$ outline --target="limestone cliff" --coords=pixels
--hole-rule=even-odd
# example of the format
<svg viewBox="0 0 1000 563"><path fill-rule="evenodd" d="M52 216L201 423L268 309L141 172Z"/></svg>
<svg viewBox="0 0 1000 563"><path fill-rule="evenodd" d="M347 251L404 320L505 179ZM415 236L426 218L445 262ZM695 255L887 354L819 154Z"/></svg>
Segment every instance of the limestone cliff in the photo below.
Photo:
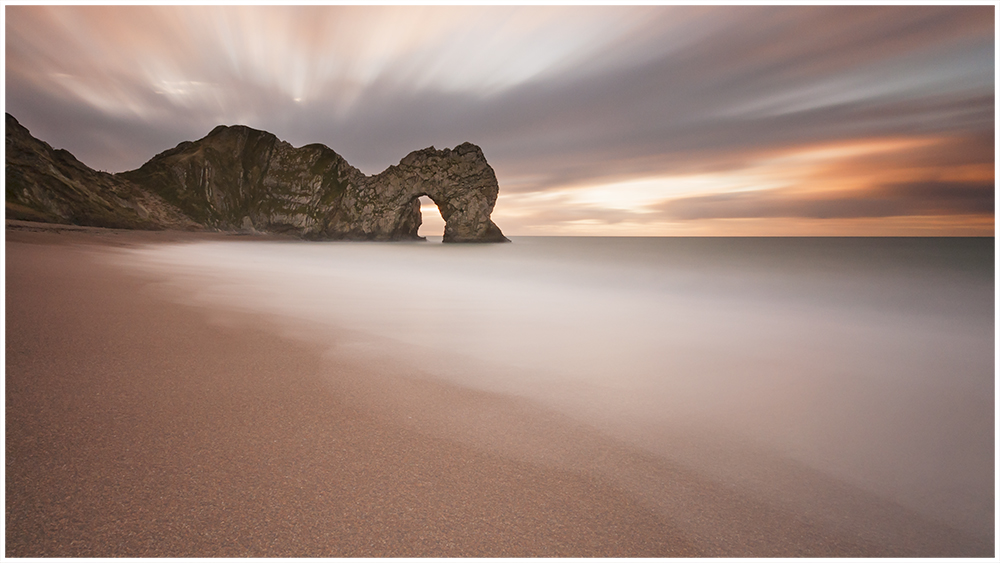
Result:
<svg viewBox="0 0 1000 563"><path fill-rule="evenodd" d="M480 148L467 142L452 149L437 150L432 147L408 154L401 162L374 176L366 176L331 149L318 143L296 148L272 134L243 126L218 126L202 139L183 143L154 157L139 169L114 175L90 169L65 150L57 150L35 138L10 115L6 115L6 218L107 227L151 229L198 229L206 227L220 230L280 232L317 240L417 240L421 218L418 197L427 196L437 205L446 223L444 242L501 242L508 241L490 218L499 190L496 177Z"/></svg>
<svg viewBox="0 0 1000 563"><path fill-rule="evenodd" d="M490 218L499 190L496 177L479 147L465 142L454 149L416 151L378 175L366 176L331 149L319 143L296 148L272 134L244 126L220 126L198 141L186 142L160 154L136 170L118 175L161 195L201 224L225 230L236 229L293 233L307 238L353 240L411 240L420 238L417 233L421 220L418 197L426 195L436 203L446 223L444 242L501 242L507 240Z"/></svg>
<svg viewBox="0 0 1000 563"><path fill-rule="evenodd" d="M46 143L37 139L10 114L6 114L5 123L6 150L5 173L6 218L43 222L132 229L200 229L199 225L186 216L181 211L158 196L122 178L94 170L81 163L68 151L53 148Z"/></svg>
<svg viewBox="0 0 1000 563"><path fill-rule="evenodd" d="M331 210L336 208L349 183L364 176L333 151L322 145L310 145L296 149L269 133L242 126L229 127L218 126L201 140L183 143L154 157L139 169L118 175L158 193L201 224L224 230L255 229L322 237Z"/></svg>

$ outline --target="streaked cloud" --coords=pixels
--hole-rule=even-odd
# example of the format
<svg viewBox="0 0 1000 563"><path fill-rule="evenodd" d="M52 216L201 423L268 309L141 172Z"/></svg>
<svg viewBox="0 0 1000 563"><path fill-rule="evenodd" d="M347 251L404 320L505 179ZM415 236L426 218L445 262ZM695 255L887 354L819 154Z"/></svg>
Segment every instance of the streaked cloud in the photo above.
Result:
<svg viewBox="0 0 1000 563"><path fill-rule="evenodd" d="M992 213L995 199L993 183L907 182L887 184L861 190L847 190L822 193L808 192L804 193L794 190L769 190L698 196L670 201L662 207L671 218L687 220L710 218L801 218L815 219L939 215L975 215Z"/></svg>
<svg viewBox="0 0 1000 563"><path fill-rule="evenodd" d="M808 212L828 204L836 209L875 210L877 200L891 213L924 218L913 233L958 223L928 219L929 196L919 190L893 192L888 186L980 186L994 183L994 30L992 6L647 7L123 7L7 6L6 11L6 107L37 136L69 150L92 167L113 171L135 168L163 149L203 136L217 124L244 124L267 130L296 145L324 142L367 173L377 173L414 149L472 141L482 146L502 184L496 217L509 220L511 234L689 232L693 221L714 224L710 217L758 220L784 205L804 234L827 231L837 221ZM983 235L992 233L992 215L982 202L966 205L944 198L932 213L944 216L975 214Z"/></svg>

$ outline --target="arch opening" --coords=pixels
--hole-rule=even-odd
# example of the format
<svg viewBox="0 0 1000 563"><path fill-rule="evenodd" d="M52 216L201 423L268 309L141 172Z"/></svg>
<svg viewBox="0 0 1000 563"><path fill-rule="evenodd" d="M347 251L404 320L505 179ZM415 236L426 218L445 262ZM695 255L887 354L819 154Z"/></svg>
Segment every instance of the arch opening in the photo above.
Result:
<svg viewBox="0 0 1000 563"><path fill-rule="evenodd" d="M427 195L423 195L418 198L420 204L421 222L417 234L421 237L429 237L428 240L432 240L440 242L443 237L445 228L445 222L437 205Z"/></svg>

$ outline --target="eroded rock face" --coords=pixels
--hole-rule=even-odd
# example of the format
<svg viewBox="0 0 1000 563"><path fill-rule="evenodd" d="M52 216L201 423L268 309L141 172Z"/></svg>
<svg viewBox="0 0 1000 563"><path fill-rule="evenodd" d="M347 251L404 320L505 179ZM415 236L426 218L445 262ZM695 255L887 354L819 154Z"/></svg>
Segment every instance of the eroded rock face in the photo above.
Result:
<svg viewBox="0 0 1000 563"><path fill-rule="evenodd" d="M229 127L219 126L202 139L192 142L183 142L173 149L158 154L140 168L119 175L153 191L177 206L197 222L221 230L289 232L319 239L325 232L331 210L336 209L349 185L361 184L364 175L329 148L318 144L295 148L269 133L242 126Z"/></svg>
<svg viewBox="0 0 1000 563"><path fill-rule="evenodd" d="M6 153L5 166L5 188L6 218L33 221L103 227L133 229L165 229L196 230L202 228L178 209L159 196L125 179L87 167L66 150L56 149L36 138L11 115L5 114Z"/></svg>
<svg viewBox="0 0 1000 563"><path fill-rule="evenodd" d="M162 196L200 223L226 230L291 232L307 238L354 240L409 240L421 238L416 235L421 221L418 197L426 195L436 203L446 223L445 242L502 242L507 240L490 218L499 191L496 177L479 147L465 142L454 149L436 150L432 147L409 154L400 163L375 176L366 176L329 148L319 143L296 148L269 133L243 126L218 127L202 140L184 143L155 157L138 169L119 175Z"/></svg>

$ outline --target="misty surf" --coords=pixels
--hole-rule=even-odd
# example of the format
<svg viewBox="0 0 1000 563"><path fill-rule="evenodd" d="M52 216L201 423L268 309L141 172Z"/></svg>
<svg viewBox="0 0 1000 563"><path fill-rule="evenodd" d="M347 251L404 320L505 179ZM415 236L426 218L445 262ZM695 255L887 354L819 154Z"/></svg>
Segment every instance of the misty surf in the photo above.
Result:
<svg viewBox="0 0 1000 563"><path fill-rule="evenodd" d="M341 354L390 359L451 384L527 399L652 453L750 487L782 489L783 485L713 461L703 452L725 450L731 444L791 460L970 534L990 538L993 530L994 298L993 239L980 238L669 238L513 237L514 245L260 241L206 242L153 245L123 251L122 263L159 277L175 298L189 304L260 314L288 327L308 327L308 338ZM685 433L699 438L687 450L669 437Z"/></svg>

